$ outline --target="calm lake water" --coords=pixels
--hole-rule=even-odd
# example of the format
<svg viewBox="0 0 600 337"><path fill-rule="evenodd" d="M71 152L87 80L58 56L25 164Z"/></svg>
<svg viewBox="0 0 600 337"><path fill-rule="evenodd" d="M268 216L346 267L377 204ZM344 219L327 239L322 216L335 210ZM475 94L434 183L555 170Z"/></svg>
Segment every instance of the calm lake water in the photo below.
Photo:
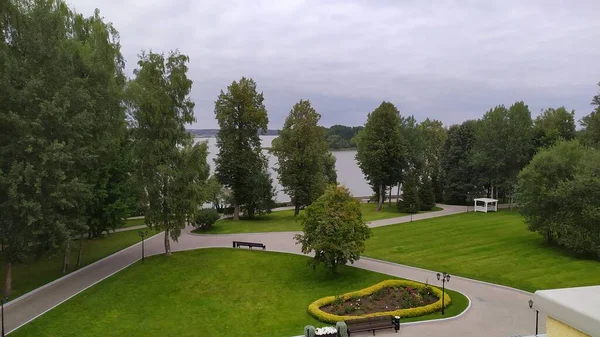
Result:
<svg viewBox="0 0 600 337"><path fill-rule="evenodd" d="M372 195L372 190L366 181L355 159L356 150L347 151L333 151L336 158L336 167L339 183L349 188L349 189L354 196L361 197ZM279 184L277 174L273 169L277 164L276 158L267 151L264 151L269 160L269 166L270 172L277 190L276 199L279 203L291 200L283 191ZM218 151L215 138L196 138L195 141L204 141L208 142L209 151L208 160L211 167L211 173L214 172L214 159ZM277 136L261 136L262 147L271 147L272 140Z"/></svg>

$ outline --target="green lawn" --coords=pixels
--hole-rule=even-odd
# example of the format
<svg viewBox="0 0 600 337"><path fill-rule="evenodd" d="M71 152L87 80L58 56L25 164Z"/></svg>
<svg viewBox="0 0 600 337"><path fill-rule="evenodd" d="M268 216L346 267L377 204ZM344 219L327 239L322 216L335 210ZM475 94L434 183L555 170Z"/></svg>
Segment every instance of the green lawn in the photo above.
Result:
<svg viewBox="0 0 600 337"><path fill-rule="evenodd" d="M530 291L542 289L592 285L600 284L600 262L581 258L556 247L548 246L538 234L528 231L522 217L516 212L502 211L497 213L466 213L377 228L373 229L373 237L367 241L367 248L364 255L375 258L437 271L444 271L453 274L510 286Z"/></svg>
<svg viewBox="0 0 600 337"><path fill-rule="evenodd" d="M135 226L144 225L145 219L143 218L137 218L135 219L126 219L123 226L120 228L126 228Z"/></svg>
<svg viewBox="0 0 600 337"><path fill-rule="evenodd" d="M136 264L94 286L16 331L10 336L78 336L82 337L127 336L176 336L180 337L203 336L292 336L302 334L304 325L326 326L311 317L307 312L308 305L318 298L360 289L394 277L350 267L343 266L336 276L321 269L314 271L307 265L307 257L279 253L219 248L174 253L171 257L154 256ZM457 314L465 309L468 301L458 293L450 292L453 303L446 311L446 317ZM424 318L440 318L440 313L435 313Z"/></svg>
<svg viewBox="0 0 600 337"><path fill-rule="evenodd" d="M62 272L63 254L58 254L52 257L43 257L39 260L35 261L31 258L26 259L22 264L13 264L12 269L12 284L13 290L10 297L12 299L17 297L65 275ZM93 240L83 239L83 251L81 263L81 267L85 266L101 259L140 241L137 231L127 231L104 236ZM73 245L71 253L71 268L70 272L74 271L80 242L76 241ZM0 257L0 274L4 281L5 269L4 259Z"/></svg>
<svg viewBox="0 0 600 337"><path fill-rule="evenodd" d="M217 221L210 230L206 231L195 230L194 233L211 234L249 233L256 232L271 232L294 231L300 231L302 228L299 219L302 215L304 211L301 211L298 217L294 217L294 210L286 210L284 211L278 211L262 216L257 217L254 219L242 219L239 221L234 221L230 219L225 219ZM362 203L361 208L365 221L372 221L409 215L406 213L399 213L393 203L391 209L386 203L380 212L376 212L376 204L372 203ZM433 211L442 210L436 207Z"/></svg>

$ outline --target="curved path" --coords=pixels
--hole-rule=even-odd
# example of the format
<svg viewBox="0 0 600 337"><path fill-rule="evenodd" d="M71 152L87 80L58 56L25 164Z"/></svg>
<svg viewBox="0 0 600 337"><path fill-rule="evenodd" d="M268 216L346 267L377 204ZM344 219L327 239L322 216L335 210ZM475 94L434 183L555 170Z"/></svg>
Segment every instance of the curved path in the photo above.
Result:
<svg viewBox="0 0 600 337"><path fill-rule="evenodd" d="M535 327L535 313L528 308L527 302L531 297L530 293L515 289L454 276L447 288L462 292L471 300L471 308L458 318L441 321L436 321L405 325L401 329L402 336L417 336L472 337L491 336L503 337L532 334ZM22 296L8 303L5 307L5 322L8 333L14 330L39 316L75 295L141 259L141 248L136 244ZM189 233L192 228L186 228L178 242L171 244L173 251L177 251L211 247L231 247L232 241L259 241L266 244L268 250L288 253L301 254L300 247L295 244L293 238L295 232L282 232L216 235L198 235ZM353 266L421 282L428 280L430 284L436 285L435 272L368 258L361 258ZM413 221L417 220L465 212L465 207L441 205L443 211L413 215ZM162 233L145 240L146 255L162 254L164 250ZM368 225L375 227L411 221L409 216L396 218L374 221ZM380 331L377 336L396 335L392 332ZM542 330L545 325L543 317L539 317Z"/></svg>

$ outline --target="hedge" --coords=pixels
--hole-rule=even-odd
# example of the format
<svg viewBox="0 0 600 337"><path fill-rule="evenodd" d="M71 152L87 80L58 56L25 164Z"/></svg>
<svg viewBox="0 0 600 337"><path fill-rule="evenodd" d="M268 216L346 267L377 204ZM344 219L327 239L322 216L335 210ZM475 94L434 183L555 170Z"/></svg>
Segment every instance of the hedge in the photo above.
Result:
<svg viewBox="0 0 600 337"><path fill-rule="evenodd" d="M354 319L370 317L386 316L388 315L404 317L415 317L424 315L441 310L442 306L442 290L435 287L430 287L439 300L431 304L419 307L413 308L400 309L392 311L380 312L354 316L344 316L327 313L319 309L324 306L332 303L336 300L336 296L330 296L319 299L310 304L308 308L309 313L318 320L327 323L334 323ZM399 286L408 287L408 286L419 289L425 288L425 284L406 280L386 280L372 286L356 291L343 294L341 297L344 301L353 298L368 296L384 288L394 287ZM444 295L444 305L447 307L451 302L451 298L446 292Z"/></svg>

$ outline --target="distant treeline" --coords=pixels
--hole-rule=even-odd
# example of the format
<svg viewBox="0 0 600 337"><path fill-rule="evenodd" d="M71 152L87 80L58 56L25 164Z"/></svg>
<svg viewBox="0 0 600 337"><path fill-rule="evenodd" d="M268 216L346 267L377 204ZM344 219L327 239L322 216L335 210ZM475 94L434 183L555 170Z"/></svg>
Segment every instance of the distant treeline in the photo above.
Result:
<svg viewBox="0 0 600 337"><path fill-rule="evenodd" d="M329 128L321 127L326 136L327 143L330 149L349 149L356 148L356 144L353 139L364 126L356 126L352 127L343 125L334 125ZM218 132L218 129L188 129L187 131L195 137L203 138L206 137L215 137ZM275 136L279 135L279 130L268 129L265 135L271 136Z"/></svg>
<svg viewBox="0 0 600 337"><path fill-rule="evenodd" d="M352 127L343 125L334 125L329 128L322 127L326 135L326 140L330 149L345 149L356 148L356 144L354 138L363 127L364 126L356 126Z"/></svg>

